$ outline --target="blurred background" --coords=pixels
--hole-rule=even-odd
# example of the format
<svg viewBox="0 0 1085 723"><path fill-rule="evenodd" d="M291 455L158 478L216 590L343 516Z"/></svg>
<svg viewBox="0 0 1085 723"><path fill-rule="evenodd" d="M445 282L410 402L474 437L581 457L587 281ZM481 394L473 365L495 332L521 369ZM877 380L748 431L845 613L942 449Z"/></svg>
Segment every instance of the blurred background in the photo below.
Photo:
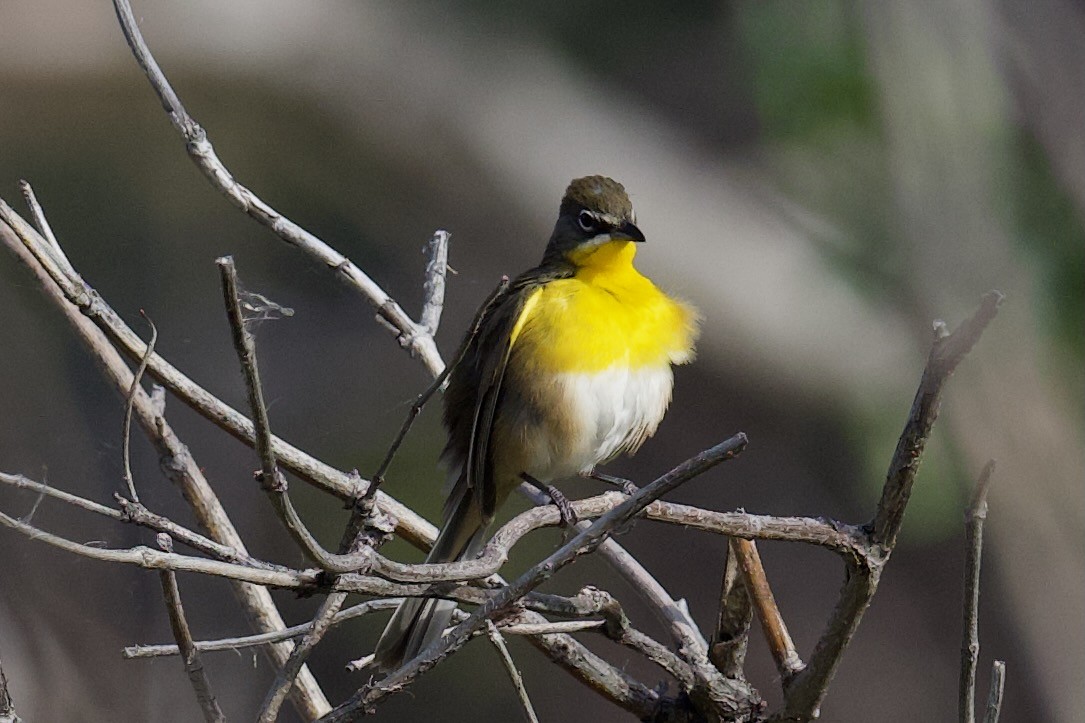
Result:
<svg viewBox="0 0 1085 723"><path fill-rule="evenodd" d="M745 455L682 488L674 499L718 509L869 520L929 347L933 319L960 322L991 287L1008 295L1001 313L950 383L896 552L822 708L827 721L956 721L963 568L963 511L972 481L988 458L997 458L982 580L980 696L993 658L1009 662L1004 721L1085 721L1085 413L1085 8L1070 0L959 2L588 2L436 3L136 2L143 33L181 96L233 173L269 203L352 258L415 315L420 302L424 244L436 227L452 231L451 275L439 345L448 357L481 300L503 273L515 274L538 261L568 179L601 172L625 183L649 240L638 256L639 268L704 314L699 359L680 371L669 418L637 457L607 467L643 483L690 455L742 429L752 441ZM280 435L332 464L370 476L427 375L398 348L360 297L230 206L195 169L128 51L108 3L8 0L0 4L0 196L21 209L17 179L30 180L74 265L137 330L143 308L160 328L158 351L208 389L244 409L244 392L220 303L215 256L233 253L246 286L296 311L292 318L261 324L257 338L273 427ZM0 654L19 713L37 721L191 720L200 715L178 660L121 661L122 645L171 639L157 579L152 573L77 559L5 530L0 533ZM121 402L20 263L4 252L0 267L0 467L103 502L121 488ZM257 556L303 564L251 478L255 455L170 398L166 408ZM385 720L514 720L515 696L490 647L476 642L380 709ZM726 540L641 522L621 539L708 628L713 624ZM805 658L819 635L843 577L837 558L820 550L765 543L761 551L779 603ZM623 720L626 716L565 676L521 640L511 644L542 720ZM385 490L436 520L443 472L435 462L443 441L436 405L422 416ZM386 617L374 615L329 635L311 665L334 703L366 681L342 665L370 651ZM252 716L273 678L264 658L248 652L204 657L226 712L233 720ZM181 590L198 639L246 631L224 582L181 575ZM46 500L32 519L48 530L117 547L153 542L150 533L105 524ZM151 509L193 522L144 439L134 432L134 475ZM589 558L556 577L549 589L570 592L591 581L621 597L646 632L663 633L601 562ZM337 542L346 515L340 505L298 485L304 514L328 546ZM779 701L777 678L762 640L753 636L748 674L772 704ZM659 672L588 635L590 646L653 685ZM519 549L508 570L519 571L555 546L557 534L539 534ZM278 594L287 621L305 621L317 601ZM0 509L17 516L29 512L34 496L2 489ZM398 541L385 550L406 560L421 557Z"/></svg>

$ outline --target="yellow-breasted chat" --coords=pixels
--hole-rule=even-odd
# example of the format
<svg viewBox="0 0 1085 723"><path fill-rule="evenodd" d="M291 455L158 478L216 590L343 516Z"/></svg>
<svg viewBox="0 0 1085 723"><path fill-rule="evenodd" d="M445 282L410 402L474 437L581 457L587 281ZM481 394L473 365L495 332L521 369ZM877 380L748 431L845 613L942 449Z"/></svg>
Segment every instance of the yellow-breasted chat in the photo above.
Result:
<svg viewBox="0 0 1085 723"><path fill-rule="evenodd" d="M691 361L697 330L693 308L664 294L632 265L638 243L645 241L624 186L608 177L591 176L571 181L561 202L558 218L540 264L518 276L490 306L450 376L444 399L444 423L449 436L443 457L449 468L451 486L444 508L442 529L426 562L445 562L471 558L480 552L495 511L522 480L543 484L591 471L621 452L633 453L656 430L672 397L672 365ZM378 642L374 661L382 670L393 670L438 639L450 620L455 602L417 598L402 602Z"/></svg>

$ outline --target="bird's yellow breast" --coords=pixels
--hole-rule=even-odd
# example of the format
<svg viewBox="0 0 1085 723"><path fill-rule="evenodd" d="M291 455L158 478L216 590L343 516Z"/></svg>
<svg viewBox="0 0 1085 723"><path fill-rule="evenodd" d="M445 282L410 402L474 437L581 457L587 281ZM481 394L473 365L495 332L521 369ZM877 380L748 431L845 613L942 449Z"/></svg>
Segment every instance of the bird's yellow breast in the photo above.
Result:
<svg viewBox="0 0 1085 723"><path fill-rule="evenodd" d="M634 244L626 241L613 241L574 252L570 259L578 267L574 277L547 282L529 296L513 330L511 339L518 361L527 363L543 372L596 372L616 366L634 369L686 362L691 358L696 334L696 316L692 308L667 296L633 267Z"/></svg>

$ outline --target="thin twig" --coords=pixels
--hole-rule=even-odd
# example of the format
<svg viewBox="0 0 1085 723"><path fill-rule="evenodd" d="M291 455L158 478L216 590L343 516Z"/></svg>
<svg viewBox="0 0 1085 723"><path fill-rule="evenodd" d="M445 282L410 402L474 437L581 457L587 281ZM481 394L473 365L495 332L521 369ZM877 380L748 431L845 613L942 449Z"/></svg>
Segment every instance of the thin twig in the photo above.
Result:
<svg viewBox="0 0 1085 723"><path fill-rule="evenodd" d="M314 560L326 569L325 561L333 557L319 543L300 519L289 497L287 482L279 470L273 446L268 413L264 399L253 337L246 327L241 304L236 270L232 257L226 256L215 260L220 269L224 300L231 329L235 350L240 363L254 423L255 447L262 467L257 477L284 524L300 547ZM335 572L345 572L358 567L344 567L340 565L335 568Z"/></svg>
<svg viewBox="0 0 1085 723"><path fill-rule="evenodd" d="M777 606L754 541L732 538L731 549L735 552L749 596L757 612L764 634L777 669L784 683L804 667Z"/></svg>
<svg viewBox="0 0 1085 723"><path fill-rule="evenodd" d="M205 720L209 723L224 723L225 717L213 693L199 653L195 646L190 629L186 620L175 573L164 569L159 576L170 620L171 629L182 655L184 667L192 685ZM172 552L172 542L167 534L161 533L158 537L160 547L167 552Z"/></svg>
<svg viewBox="0 0 1085 723"><path fill-rule="evenodd" d="M969 506L966 511L966 537L965 592L963 610L963 627L960 666L959 695L959 719L961 723L975 723L976 670L980 649L978 629L980 586L980 576L983 547L983 529L987 514L987 493L995 465L995 460L989 460L985 465L976 482Z"/></svg>
<svg viewBox="0 0 1085 723"><path fill-rule="evenodd" d="M111 508L28 478L22 475L0 472L0 483L17 488L30 490L36 492L40 496L48 496L80 508L108 517L117 521L123 521L124 517L122 513ZM30 523L29 516L22 518L23 522Z"/></svg>
<svg viewBox="0 0 1085 723"><path fill-rule="evenodd" d="M989 691L983 723L998 723L1001 712L1004 691L1006 671L1006 665L1004 661L995 660L993 664Z"/></svg>
<svg viewBox="0 0 1085 723"><path fill-rule="evenodd" d="M851 640L877 588L881 572L894 547L925 445L939 410L942 389L949 376L978 340L996 314L1003 298L999 291L991 291L984 295L979 309L951 334L945 332L944 324L935 325L937 333L908 417L892 459L874 519L866 527L868 540L859 547L866 553L850 558L845 556L845 581L831 616L804 670L790 679L785 687L785 707L769 720L776 721L807 721L815 717L843 654Z"/></svg>
<svg viewBox="0 0 1085 723"><path fill-rule="evenodd" d="M509 586L501 589L474 612L468 620L458 625L447 635L387 677L359 691L325 717L326 722L350 720L359 712L369 710L390 694L397 692L459 647L490 618L505 611L520 598L580 556L594 550L608 536L625 525L642 509L656 499L719 463L736 455L747 445L745 435L739 434L725 442L701 453L680 465L642 489L593 523L589 529L581 532L557 551L533 567ZM715 691L713 701L722 706L745 707L748 701L736 699L745 692L729 686L722 686L724 690Z"/></svg>
<svg viewBox="0 0 1085 723"><path fill-rule="evenodd" d="M255 448L262 466L260 475L262 484L269 493L285 491L286 483L278 469L278 465L271 440L272 436L267 410L263 395L253 337L246 327L240 299L239 286L235 264L231 255L217 258L215 263L219 266L224 300L236 353L241 365L254 425L255 439Z"/></svg>
<svg viewBox="0 0 1085 723"><path fill-rule="evenodd" d="M742 577L737 554L734 549L735 538L730 538L727 548L727 553L721 587L719 612L717 624L710 650L710 658L714 664L726 677L739 679L744 678L744 666L752 617L752 609L750 597Z"/></svg>
<svg viewBox="0 0 1085 723"><path fill-rule="evenodd" d="M292 626L277 632L220 639L211 641L198 641L194 643L197 650L204 652L235 650L281 641L303 636L313 628L313 620L299 625ZM395 609L403 598L389 598L363 602L339 611L330 622L335 625L375 611ZM177 655L180 651L176 645L162 644L158 645L137 645L125 647L121 655L126 659L148 658Z"/></svg>
<svg viewBox="0 0 1085 723"><path fill-rule="evenodd" d="M148 323L151 329L151 337L147 345L147 349L133 376L131 385L126 396L124 416L122 430L122 452L124 476L131 500L138 504L139 500L131 470L130 459L130 438L132 414L135 397L150 357L154 352L154 347L157 341L158 334L157 327L142 309L141 314Z"/></svg>
<svg viewBox="0 0 1085 723"><path fill-rule="evenodd" d="M423 290L423 304L419 319L420 326L432 336L436 334L439 326L444 304L446 273L448 269L448 255L450 235L446 230L437 230L427 244L428 260L425 271L425 280Z"/></svg>
<svg viewBox="0 0 1085 723"><path fill-rule="evenodd" d="M133 54L161 101L173 125L184 139L187 152L214 187L248 215L268 228L282 240L336 272L353 287L376 309L378 316L395 329L401 345L422 361L432 374L439 374L444 365L431 334L419 324L415 323L398 304L374 281L349 259L312 234L278 212L237 181L218 157L205 131L187 112L152 55L139 30L128 0L114 0L114 7L123 32Z"/></svg>
<svg viewBox="0 0 1085 723"><path fill-rule="evenodd" d="M517 693L525 719L530 723L538 723L538 718L525 688L522 676L515 663L501 633L492 620L486 620L486 634L497 651Z"/></svg>

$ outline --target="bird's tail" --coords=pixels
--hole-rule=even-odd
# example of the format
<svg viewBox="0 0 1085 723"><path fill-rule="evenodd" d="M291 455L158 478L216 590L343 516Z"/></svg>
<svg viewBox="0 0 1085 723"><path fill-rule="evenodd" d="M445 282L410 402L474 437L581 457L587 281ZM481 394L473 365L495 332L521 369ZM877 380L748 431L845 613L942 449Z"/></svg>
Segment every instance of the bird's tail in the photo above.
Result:
<svg viewBox="0 0 1085 723"><path fill-rule="evenodd" d="M451 601L429 598L407 598L399 605L378 641L374 655L374 663L382 672L390 672L416 656L441 636L448 625L457 604ZM445 524L426 559L427 563L449 562L472 558L479 552L485 540L486 525L469 489L464 485L455 485L459 494L454 508L448 509Z"/></svg>

